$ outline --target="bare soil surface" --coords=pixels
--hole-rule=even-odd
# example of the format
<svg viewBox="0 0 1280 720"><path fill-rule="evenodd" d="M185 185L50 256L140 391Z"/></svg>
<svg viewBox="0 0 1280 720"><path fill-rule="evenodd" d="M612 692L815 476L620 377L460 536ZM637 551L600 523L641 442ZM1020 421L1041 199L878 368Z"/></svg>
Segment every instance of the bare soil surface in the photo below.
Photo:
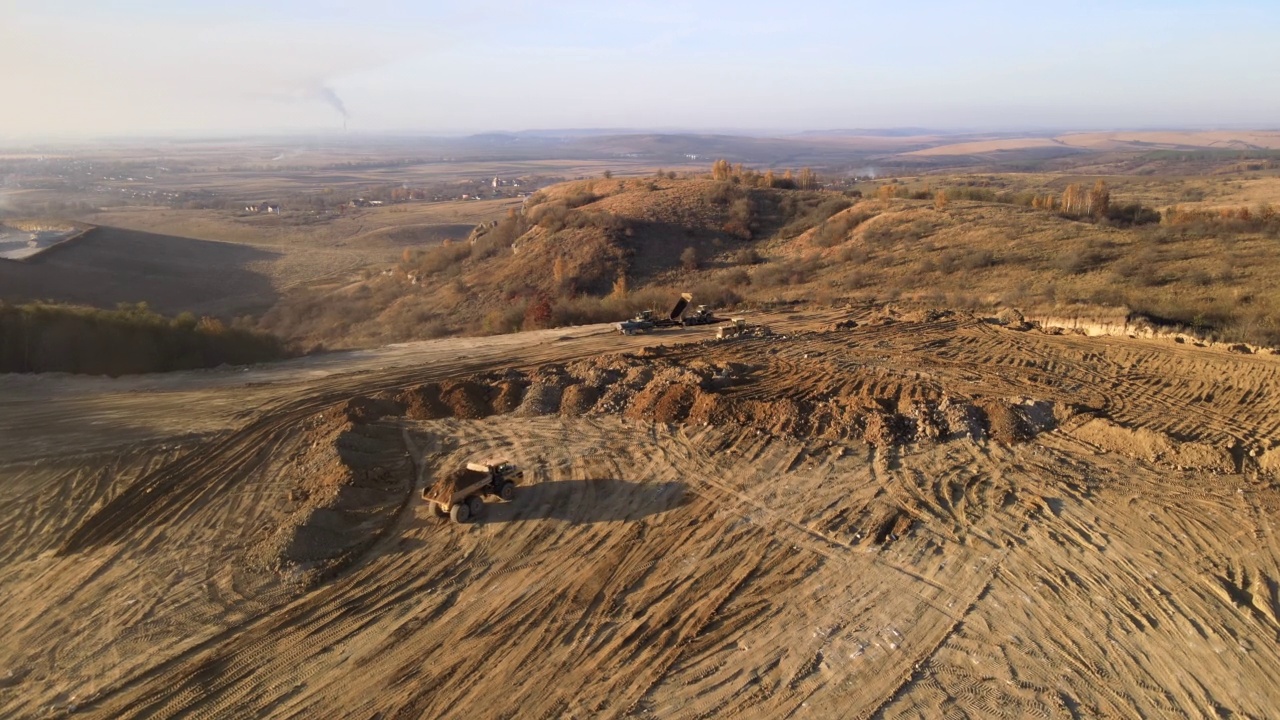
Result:
<svg viewBox="0 0 1280 720"><path fill-rule="evenodd" d="M0 376L0 599L0 714L9 717L1006 717L1269 717L1280 704L1280 484L1279 359L1165 341L1017 331L962 314L935 314L916 322L837 313L760 316L776 335L716 342L709 328L623 338L600 326L490 338L431 341L254 367L122 379ZM419 494L469 461L512 460L527 471L511 503L489 498L477 522L459 526L437 516Z"/></svg>

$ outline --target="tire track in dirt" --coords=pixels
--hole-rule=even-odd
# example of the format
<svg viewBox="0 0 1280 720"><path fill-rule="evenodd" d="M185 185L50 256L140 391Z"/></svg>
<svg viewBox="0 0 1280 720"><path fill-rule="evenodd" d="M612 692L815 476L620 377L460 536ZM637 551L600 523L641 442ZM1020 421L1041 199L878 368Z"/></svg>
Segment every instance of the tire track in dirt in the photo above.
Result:
<svg viewBox="0 0 1280 720"><path fill-rule="evenodd" d="M1223 476L1158 468L1114 452L1103 454L1071 435L1076 419L1023 443L919 437L909 446L787 439L751 428L683 426L596 416L414 421L405 426L418 462L419 484L464 460L505 457L530 468L530 481L511 504L492 504L477 524L457 528L414 501L342 574L313 589L291 587L289 577L220 570L248 541L216 534L240 534L274 517L291 488L274 471L300 444L299 425L346 398L518 363L526 367L608 345L602 338L568 349L549 344L497 359L500 349L426 368L393 368L244 391L263 400L261 415L207 440L202 464L141 448L95 474L68 464L24 469L23 486L60 478L45 494L13 495L40 508L64 498L74 509L61 525L7 515L27 559L0 577L25 589L1 615L26 649L0 656L6 667L30 668L11 688L0 685L0 712L16 716L81 712L91 717L361 716L445 716L463 709L481 717L926 716L1168 715L1190 711L1265 716L1280 680L1280 652L1275 647L1280 558L1270 518L1280 508L1272 478L1246 462L1248 473ZM1024 397L1061 404L1081 402L1123 419L1191 437L1269 438L1273 361L1222 355L1224 366L1241 369L1227 382L1194 381L1220 358L1200 349L1018 333L968 322L903 324L666 350L658 356L679 363L739 358L757 370L724 394L841 403L883 400L888 410L944 392L959 397ZM40 649L58 627L85 631L78 648ZM28 552L66 536L62 557Z"/></svg>

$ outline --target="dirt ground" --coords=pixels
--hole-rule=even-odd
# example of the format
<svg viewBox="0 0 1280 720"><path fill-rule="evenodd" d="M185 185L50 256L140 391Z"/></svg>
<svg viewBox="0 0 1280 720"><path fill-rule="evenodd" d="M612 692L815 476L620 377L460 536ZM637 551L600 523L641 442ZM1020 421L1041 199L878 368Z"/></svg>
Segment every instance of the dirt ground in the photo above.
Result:
<svg viewBox="0 0 1280 720"><path fill-rule="evenodd" d="M255 367L129 378L0 376L0 600L0 714L9 717L982 717L1272 717L1280 701L1280 484L1279 359L1165 341L1017 331L959 313L919 318L834 313L761 316L775 336L715 342L710 328L623 338L602 327L417 343ZM437 517L420 493L466 461L501 459L522 465L526 478L510 504L490 499L478 522L459 526Z"/></svg>

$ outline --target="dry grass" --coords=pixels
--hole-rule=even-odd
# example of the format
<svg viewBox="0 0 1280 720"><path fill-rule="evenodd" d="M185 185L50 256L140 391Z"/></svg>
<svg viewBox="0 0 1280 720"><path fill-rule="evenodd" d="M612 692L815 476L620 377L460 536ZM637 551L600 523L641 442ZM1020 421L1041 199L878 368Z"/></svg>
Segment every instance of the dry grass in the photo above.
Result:
<svg viewBox="0 0 1280 720"><path fill-rule="evenodd" d="M892 301L983 308L1017 306L1029 312L1085 314L1133 310L1233 338L1280 343L1280 267L1270 250L1275 241L1266 234L1222 226L1121 228L1064 218L1050 212L1001 202L952 201L939 210L931 200L863 200L854 205L840 194L751 189L708 180L643 178L582 181L553 187L531 200L513 249L500 244L480 256L468 248L442 248L411 275L393 272L352 288L331 288L307 300L316 310L290 313L316 319L293 329L279 308L271 326L288 334L353 344L421 336L423 332L499 332L528 325L524 313L532 302L550 302L552 323L620 319L642 305L662 310L676 291L700 287L700 302L841 301ZM989 188L1005 197L1052 190L1086 178L1039 175L928 178L901 183L905 195L927 185ZM1131 201L1130 189L1143 187L1149 200L1171 199L1187 192L1186 181L1116 181L1115 202ZM735 204L749 206L753 234L749 241L728 230ZM325 293L342 297L342 320L326 328ZM626 277L631 296L614 292L619 277ZM688 247L697 264L680 262Z"/></svg>

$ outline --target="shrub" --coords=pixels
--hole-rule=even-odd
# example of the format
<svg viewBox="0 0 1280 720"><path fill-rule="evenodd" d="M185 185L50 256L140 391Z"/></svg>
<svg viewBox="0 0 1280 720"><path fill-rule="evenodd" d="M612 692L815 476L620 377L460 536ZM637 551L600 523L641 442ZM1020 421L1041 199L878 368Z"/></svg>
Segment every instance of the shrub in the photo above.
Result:
<svg viewBox="0 0 1280 720"><path fill-rule="evenodd" d="M1161 222L1162 217L1159 211L1136 202L1125 204L1118 204L1109 206L1105 216L1108 222L1116 226L1125 227L1157 223Z"/></svg>
<svg viewBox="0 0 1280 720"><path fill-rule="evenodd" d="M1065 273L1072 274L1081 274L1097 267L1107 260L1106 255L1096 248L1084 248L1065 253L1058 258L1057 265L1058 269Z"/></svg>
<svg viewBox="0 0 1280 720"><path fill-rule="evenodd" d="M736 265L754 265L762 263L764 259L756 249L752 248L744 248L734 253L731 257L731 262Z"/></svg>

